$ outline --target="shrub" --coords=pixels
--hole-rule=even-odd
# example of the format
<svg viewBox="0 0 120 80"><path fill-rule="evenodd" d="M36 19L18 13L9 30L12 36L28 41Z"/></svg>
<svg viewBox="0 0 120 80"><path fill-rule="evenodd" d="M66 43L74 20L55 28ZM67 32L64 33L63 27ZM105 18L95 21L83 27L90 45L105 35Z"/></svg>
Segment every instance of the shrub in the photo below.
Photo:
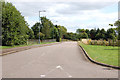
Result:
<svg viewBox="0 0 120 80"><path fill-rule="evenodd" d="M22 16L20 12L15 8L16 7L11 4L13 3L3 2L2 5L2 45L9 46L24 44L26 43L28 36L27 36L28 34L27 33L29 32L29 28L27 23L24 18L24 16Z"/></svg>
<svg viewBox="0 0 120 80"><path fill-rule="evenodd" d="M86 41L88 42L86 43L91 44L91 40L90 39Z"/></svg>
<svg viewBox="0 0 120 80"><path fill-rule="evenodd" d="M94 43L94 45L97 45L97 40L95 40Z"/></svg>
<svg viewBox="0 0 120 80"><path fill-rule="evenodd" d="M104 40L88 40L88 44L91 45L99 45L112 46L118 46L118 41L114 41L114 42L111 40L108 41Z"/></svg>

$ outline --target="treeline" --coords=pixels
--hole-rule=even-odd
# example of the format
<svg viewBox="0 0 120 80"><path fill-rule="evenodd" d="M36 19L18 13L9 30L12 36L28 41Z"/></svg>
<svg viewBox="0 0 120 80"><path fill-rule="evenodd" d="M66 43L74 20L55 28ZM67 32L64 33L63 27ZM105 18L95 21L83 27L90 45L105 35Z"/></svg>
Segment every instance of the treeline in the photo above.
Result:
<svg viewBox="0 0 120 80"><path fill-rule="evenodd" d="M56 41L60 42L62 37L63 39L63 37L67 31L67 29L63 26L58 25L54 25L50 20L45 17L41 17L41 24L39 23L35 23L35 25L33 25L31 29L27 26L29 26L27 22L25 21L24 16L22 16L20 12L15 8L16 7L11 4L13 3L3 2L2 3L2 45L8 46L19 45L23 44L27 44L28 39L38 39L40 34L41 40L46 39L51 39L56 38ZM39 25L40 27L40 33L39 32Z"/></svg>
<svg viewBox="0 0 120 80"><path fill-rule="evenodd" d="M94 40L98 40L102 39L103 40L107 40L112 39L113 41L113 39L117 40L118 38L118 28L110 28L106 31L107 30L96 28L98 29L90 29L92 30L86 29L78 29L77 28L76 33L66 33L68 34L64 37L67 39L74 40L79 40L84 38L85 39L89 39L87 38Z"/></svg>
<svg viewBox="0 0 120 80"><path fill-rule="evenodd" d="M2 45L12 46L15 45L27 44L28 39L38 39L40 34L40 38L41 40L46 39L56 39L56 41L60 42L62 38L63 39L75 40L79 40L83 38L89 38L95 40L104 39L102 40L115 39L120 39L120 36L117 35L120 35L120 27L116 28L111 28L106 31L103 29L90 29L92 30L84 29L78 29L77 28L76 33L71 33L73 32L68 33L66 28L64 26L58 25L54 25L50 20L45 17L41 17L41 23L38 22L34 24L31 28L27 27L29 26L27 22L25 21L24 16L22 16L20 12L11 4L13 3L3 2L2 3ZM117 26L119 26L120 24L120 20L116 21L114 25ZM40 33L39 30L39 26L40 28Z"/></svg>
<svg viewBox="0 0 120 80"><path fill-rule="evenodd" d="M45 17L41 17L41 24L38 22L34 24L36 25L33 25L31 29L33 30L34 34L34 39L38 39L40 34L40 39L42 40L45 39L57 39L55 40L59 42L61 39L62 37L63 39L63 36L67 33L67 29L63 26L58 25L54 25L50 20ZM39 32L39 27L40 29L40 33Z"/></svg>
<svg viewBox="0 0 120 80"><path fill-rule="evenodd" d="M28 35L31 31L32 33L31 29L29 29L28 25L24 18L21 14L15 7L15 6L12 5L12 3L4 2L2 2L2 45L16 45L25 44L27 40L30 36L31 35Z"/></svg>

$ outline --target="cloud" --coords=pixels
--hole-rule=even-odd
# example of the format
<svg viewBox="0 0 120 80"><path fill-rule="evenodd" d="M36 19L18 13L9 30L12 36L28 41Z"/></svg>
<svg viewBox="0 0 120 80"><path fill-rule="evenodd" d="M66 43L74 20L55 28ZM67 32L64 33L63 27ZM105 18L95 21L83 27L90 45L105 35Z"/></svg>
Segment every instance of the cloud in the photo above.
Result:
<svg viewBox="0 0 120 80"><path fill-rule="evenodd" d="M19 2L118 2L120 0L106 0L102 1L100 0L6 0L6 1Z"/></svg>
<svg viewBox="0 0 120 80"><path fill-rule="evenodd" d="M48 14L46 15L49 16L53 16L57 15L55 16L59 15L57 16L62 15L69 15L74 14L72 15L78 14L82 14L84 11L89 10L96 10L101 9L107 6L111 5L117 1L113 0L109 0L109 2L107 2L101 1L101 2L98 0L99 1L95 0L90 0L92 1L86 0L81 0L85 2L78 2L80 1L76 2L43 2L40 0L36 1L36 0L35 1L31 0L28 2L27 2L24 0L22 3L22 0L19 0L19 3L18 0L13 0L15 1L9 0L10 1L16 6L18 10L20 10L23 15L26 16L33 16L38 15L38 11L41 10L46 10ZM42 2L37 2L40 1Z"/></svg>
<svg viewBox="0 0 120 80"><path fill-rule="evenodd" d="M86 11L83 15L79 15L71 16L72 17L65 16L56 18L54 19L60 21L58 23L63 25L67 27L67 29L71 31L71 29L73 29L74 33L76 29L81 28L82 29L83 28L87 28L85 29L89 28L87 29L96 28L94 27L99 28L97 27L101 28L105 28L106 29L111 27L107 25L111 23L112 25L117 19L117 15L118 13L117 12L111 13L101 13L103 12L96 10L98 11L94 10L96 11Z"/></svg>
<svg viewBox="0 0 120 80"><path fill-rule="evenodd" d="M75 32L76 29L79 28L89 28L89 29L97 27L104 28L109 28L108 25L110 23L112 23L117 20L117 11L115 12L105 13L101 11L101 10L114 4L117 4L118 0L103 0L105 1L97 0L70 0L69 2L66 0L67 1L60 0L54 1L56 0L28 0L7 0L11 2L15 5L15 6L22 14L23 15L30 26L31 28L35 22L39 21L39 10L46 10L46 12L45 13L41 13L41 16L45 16L51 20L52 20L53 23L65 26L68 30L70 33L70 31ZM55 22L58 21L57 23Z"/></svg>
<svg viewBox="0 0 120 80"><path fill-rule="evenodd" d="M68 16L68 14L72 15L70 14L82 13L83 11L90 10L96 10L101 9L105 7L113 4L113 2L68 2L64 3L58 4L57 8L58 7L56 10L57 13L63 14L67 14ZM59 8L59 6L60 6L60 7Z"/></svg>

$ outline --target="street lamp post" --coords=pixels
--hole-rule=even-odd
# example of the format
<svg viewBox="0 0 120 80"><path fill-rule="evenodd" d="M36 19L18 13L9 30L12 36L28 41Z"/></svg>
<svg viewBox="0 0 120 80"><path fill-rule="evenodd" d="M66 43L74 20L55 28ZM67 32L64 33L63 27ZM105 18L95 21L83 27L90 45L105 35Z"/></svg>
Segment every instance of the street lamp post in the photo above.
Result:
<svg viewBox="0 0 120 80"><path fill-rule="evenodd" d="M39 45L40 43L40 33L41 23L40 12L46 12L44 9L43 11L39 11L39 23L40 21L39 28Z"/></svg>

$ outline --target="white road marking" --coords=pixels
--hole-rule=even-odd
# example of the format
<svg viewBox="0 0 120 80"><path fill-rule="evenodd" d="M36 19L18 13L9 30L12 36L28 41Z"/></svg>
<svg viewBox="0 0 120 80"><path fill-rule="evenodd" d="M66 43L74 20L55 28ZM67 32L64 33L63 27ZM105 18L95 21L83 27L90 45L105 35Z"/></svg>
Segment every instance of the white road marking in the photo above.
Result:
<svg viewBox="0 0 120 80"><path fill-rule="evenodd" d="M68 76L70 78L73 76Z"/></svg>
<svg viewBox="0 0 120 80"><path fill-rule="evenodd" d="M54 71L54 70L59 69L65 72L68 77L71 78L72 76L67 72L59 65L57 66L55 67L57 68L51 69L48 73L47 71L46 75L40 75L42 79L43 78L47 75Z"/></svg>
<svg viewBox="0 0 120 80"><path fill-rule="evenodd" d="M70 79L72 77L69 73L64 70L61 66L58 66L56 67L64 71L68 76Z"/></svg>
<svg viewBox="0 0 120 80"><path fill-rule="evenodd" d="M41 78L45 78L45 75L41 75L40 74Z"/></svg>
<svg viewBox="0 0 120 80"><path fill-rule="evenodd" d="M57 69L61 69L63 67L60 66L56 66Z"/></svg>

